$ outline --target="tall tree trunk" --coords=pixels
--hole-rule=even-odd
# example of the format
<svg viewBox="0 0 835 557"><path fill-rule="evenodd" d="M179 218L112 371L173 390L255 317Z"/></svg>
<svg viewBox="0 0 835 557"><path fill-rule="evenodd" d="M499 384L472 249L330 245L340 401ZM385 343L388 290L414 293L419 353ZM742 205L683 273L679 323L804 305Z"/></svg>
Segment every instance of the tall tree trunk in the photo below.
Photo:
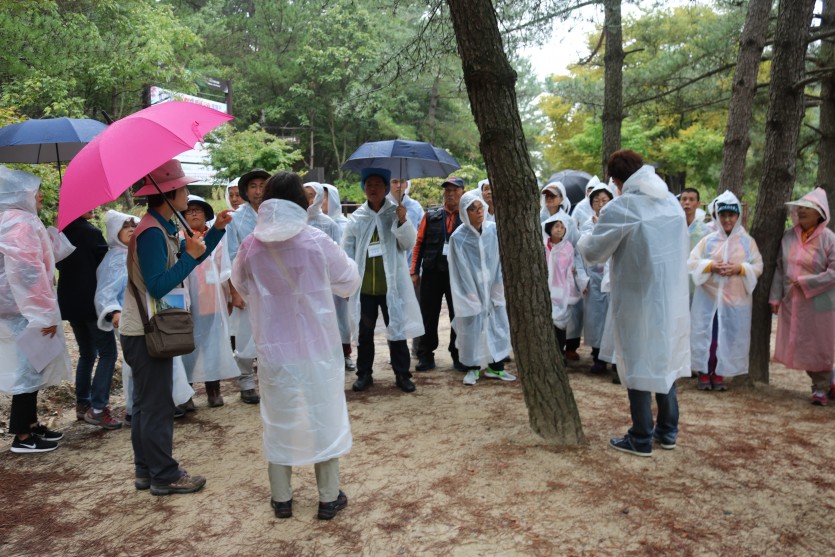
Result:
<svg viewBox="0 0 835 557"><path fill-rule="evenodd" d="M730 102L723 151L723 161L717 194L724 190L729 190L741 199L743 194L745 162L750 143L750 130L754 100L756 95L758 73L763 50L767 36L768 26L773 0L750 0L746 18L739 44L739 49Z"/></svg>
<svg viewBox="0 0 835 557"><path fill-rule="evenodd" d="M436 123L436 116L439 97L439 85L440 77L436 75L432 86L427 116L427 122L429 130L429 136L428 138L430 142L434 142Z"/></svg>
<svg viewBox="0 0 835 557"><path fill-rule="evenodd" d="M835 202L835 72L831 72L824 75L821 80L821 98L819 130L821 135L818 150L818 160L817 183L825 189L831 205ZM823 39L820 50L820 66L825 67L835 67L835 37ZM824 0L820 32L835 30L835 0ZM829 225L835 231L835 219L831 219Z"/></svg>
<svg viewBox="0 0 835 557"><path fill-rule="evenodd" d="M518 109L515 89L516 75L505 56L495 14L491 0L448 0L472 111L481 136L480 148L486 164L494 195L512 343L522 382L531 428L542 437L557 444L570 445L585 443L579 414L557 346L556 336L550 315L551 305L538 216L539 207L536 177L531 164Z"/></svg>
<svg viewBox="0 0 835 557"><path fill-rule="evenodd" d="M621 148L621 128L623 117L623 100L622 87L624 54L622 42L621 0L604 0L605 49L604 58L604 105L602 117L602 171L601 176L607 176L607 163L610 155Z"/></svg>
<svg viewBox="0 0 835 557"><path fill-rule="evenodd" d="M768 297L787 214L785 203L790 200L796 175L797 143L804 110L804 88L798 85L804 74L805 55L815 0L781 0L774 43L774 52L770 80L769 103L766 122L766 134L762 174L751 233L757 243L763 258L764 271L754 292L751 337L749 376L754 381L769 382L770 339L772 318L768 302Z"/></svg>
<svg viewBox="0 0 835 557"><path fill-rule="evenodd" d="M309 133L309 168L312 170L315 164L315 136L314 123L315 113L313 110L309 110L308 119L310 128Z"/></svg>

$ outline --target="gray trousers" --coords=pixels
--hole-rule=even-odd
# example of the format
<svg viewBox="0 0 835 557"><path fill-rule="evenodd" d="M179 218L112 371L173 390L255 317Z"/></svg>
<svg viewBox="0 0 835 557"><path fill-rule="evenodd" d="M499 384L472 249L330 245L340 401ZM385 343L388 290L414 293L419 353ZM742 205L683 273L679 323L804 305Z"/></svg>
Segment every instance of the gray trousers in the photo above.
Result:
<svg viewBox="0 0 835 557"><path fill-rule="evenodd" d="M254 358L241 358L236 354L234 358L240 372L240 375L238 379L239 383L239 387L241 391L256 389L257 386L256 381L256 377L253 368Z"/></svg>
<svg viewBox="0 0 835 557"><path fill-rule="evenodd" d="M320 502L331 502L337 500L339 493L339 458L334 458L327 461L316 463L314 466ZM292 499L292 489L291 485L292 467L268 462L268 471L271 487L272 499L277 502L285 502Z"/></svg>

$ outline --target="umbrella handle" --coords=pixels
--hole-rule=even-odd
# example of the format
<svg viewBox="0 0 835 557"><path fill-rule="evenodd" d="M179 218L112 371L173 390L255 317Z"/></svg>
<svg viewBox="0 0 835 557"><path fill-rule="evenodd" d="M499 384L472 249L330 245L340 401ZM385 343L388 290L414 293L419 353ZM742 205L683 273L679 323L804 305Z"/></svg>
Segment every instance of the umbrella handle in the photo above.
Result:
<svg viewBox="0 0 835 557"><path fill-rule="evenodd" d="M193 237L193 232L188 225L183 216L179 211L177 211L171 203L168 197L164 195L153 177L149 173L147 176L151 181L159 193L176 216L181 224L185 232L189 237Z"/></svg>

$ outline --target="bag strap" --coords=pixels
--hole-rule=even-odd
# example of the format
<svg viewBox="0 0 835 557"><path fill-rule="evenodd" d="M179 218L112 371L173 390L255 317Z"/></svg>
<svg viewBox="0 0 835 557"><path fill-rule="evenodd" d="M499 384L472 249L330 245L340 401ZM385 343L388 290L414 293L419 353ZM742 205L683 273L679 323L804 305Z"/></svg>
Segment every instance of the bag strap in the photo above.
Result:
<svg viewBox="0 0 835 557"><path fill-rule="evenodd" d="M145 307L144 302L141 298L137 289L134 283L128 275L128 282L131 289L135 298L138 308L139 313L143 324L143 328L146 333L148 333L150 328L149 323L149 318Z"/></svg>

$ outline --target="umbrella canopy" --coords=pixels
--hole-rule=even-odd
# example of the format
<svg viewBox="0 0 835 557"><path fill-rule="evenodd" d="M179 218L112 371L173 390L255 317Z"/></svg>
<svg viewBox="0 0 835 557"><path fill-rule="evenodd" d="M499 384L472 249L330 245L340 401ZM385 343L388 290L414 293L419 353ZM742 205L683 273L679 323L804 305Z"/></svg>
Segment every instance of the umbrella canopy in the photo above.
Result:
<svg viewBox="0 0 835 557"><path fill-rule="evenodd" d="M234 118L225 113L189 102L172 101L155 105L128 116L111 124L73 158L68 167L61 187L59 199L58 224L59 231L86 212L100 205L113 201L134 183L173 157L193 148L209 131Z"/></svg>
<svg viewBox="0 0 835 557"><path fill-rule="evenodd" d="M571 202L572 208L585 197L585 188L588 182L593 177L588 173L583 171L571 170L564 170L554 174L548 179L547 183L559 181L565 186L567 196Z"/></svg>
<svg viewBox="0 0 835 557"><path fill-rule="evenodd" d="M33 119L13 124L0 128L0 162L33 164L69 161L88 143L107 127L99 121L88 119L53 118L51 119Z"/></svg>
<svg viewBox="0 0 835 557"><path fill-rule="evenodd" d="M343 165L343 169L359 173L363 168L383 168L391 171L392 178L408 179L423 177L445 177L460 168L460 164L447 152L426 142L422 142L399 139L364 143L354 152Z"/></svg>

